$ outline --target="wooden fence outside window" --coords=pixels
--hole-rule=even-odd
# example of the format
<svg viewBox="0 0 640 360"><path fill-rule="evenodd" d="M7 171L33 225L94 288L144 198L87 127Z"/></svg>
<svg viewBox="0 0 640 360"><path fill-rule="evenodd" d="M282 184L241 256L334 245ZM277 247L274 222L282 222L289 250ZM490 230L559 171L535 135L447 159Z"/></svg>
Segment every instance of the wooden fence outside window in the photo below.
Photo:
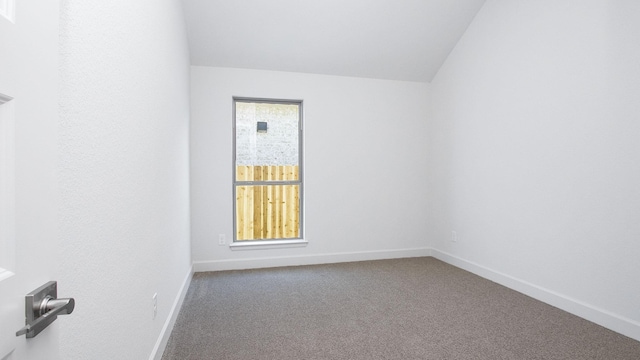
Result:
<svg viewBox="0 0 640 360"><path fill-rule="evenodd" d="M276 239L300 238L300 185L244 185L236 186L236 239L240 241L245 240ZM236 166L236 181L299 181L299 167L293 165L281 166L276 165L272 166Z"/></svg>

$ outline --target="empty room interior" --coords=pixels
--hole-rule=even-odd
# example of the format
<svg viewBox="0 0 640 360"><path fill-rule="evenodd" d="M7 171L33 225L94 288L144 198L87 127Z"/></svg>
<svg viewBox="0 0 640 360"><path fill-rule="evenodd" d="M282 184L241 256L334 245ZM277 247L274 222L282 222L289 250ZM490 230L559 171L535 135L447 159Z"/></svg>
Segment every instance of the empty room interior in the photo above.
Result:
<svg viewBox="0 0 640 360"><path fill-rule="evenodd" d="M426 0L224 1L220 0L38 1L52 8L35 12L22 2L0 8L0 33L8 34L34 12L28 35L50 18L52 66L40 72L30 70L30 58L47 59L31 47L16 45L27 57L0 65L22 69L35 89L39 78L51 78L52 90L37 97L52 102L48 128L51 147L31 145L42 138L21 122L21 92L1 83L9 77L0 75L0 119L14 119L15 171L15 243L0 248L0 275L14 263L17 280L33 266L26 254L51 261L51 273L24 277L19 322L0 334L0 360L73 359L632 359L640 358L640 2L631 0ZM49 280L58 280L58 293L75 298L75 308L30 340L13 334L24 324L24 294ZM43 219L28 208L33 202L26 165L53 158L47 171L52 197ZM51 225L53 239L28 239L34 221ZM13 284L0 276L0 290ZM1 45L14 46L9 34Z"/></svg>

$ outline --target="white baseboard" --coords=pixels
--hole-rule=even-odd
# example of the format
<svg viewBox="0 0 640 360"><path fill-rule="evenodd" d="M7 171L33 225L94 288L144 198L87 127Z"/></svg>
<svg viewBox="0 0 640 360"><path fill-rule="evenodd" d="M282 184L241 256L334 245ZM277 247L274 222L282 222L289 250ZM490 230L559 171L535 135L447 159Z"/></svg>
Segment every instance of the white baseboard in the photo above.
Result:
<svg viewBox="0 0 640 360"><path fill-rule="evenodd" d="M431 248L414 248L412 249L387 250L375 251L340 253L336 253L309 255L278 257L260 257L244 259L232 259L208 261L198 261L194 262L194 271L199 272L249 269L288 266L310 265L332 263L401 258L418 257L431 256Z"/></svg>
<svg viewBox="0 0 640 360"><path fill-rule="evenodd" d="M640 341L640 323L636 321L615 314L561 294L496 271L475 263L432 248L431 256L452 265L470 272L519 292L538 300L590 321L636 340Z"/></svg>
<svg viewBox="0 0 640 360"><path fill-rule="evenodd" d="M191 266L188 273L183 282L179 292L176 297L172 306L168 317L167 318L152 352L149 358L151 360L159 360L161 359L167 344L181 308L186 295L194 273L194 268Z"/></svg>

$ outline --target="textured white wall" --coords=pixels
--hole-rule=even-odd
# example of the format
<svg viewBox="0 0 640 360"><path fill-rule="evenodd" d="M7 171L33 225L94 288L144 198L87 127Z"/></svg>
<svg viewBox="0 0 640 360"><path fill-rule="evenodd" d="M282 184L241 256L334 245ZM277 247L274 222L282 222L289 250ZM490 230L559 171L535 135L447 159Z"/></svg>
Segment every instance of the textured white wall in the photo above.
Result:
<svg viewBox="0 0 640 360"><path fill-rule="evenodd" d="M342 259L335 254L362 254L363 258L400 253L407 250L426 248L426 158L426 129L428 84L251 70L191 67L191 134L192 244L194 261L204 263L207 269L238 266L268 266L274 264L270 259L296 258L297 263L336 261ZM304 99L305 237L310 243L304 248L234 251L218 244L218 234L226 234L229 240L233 236L232 185L232 96L295 99ZM242 260L258 258L265 261L242 262Z"/></svg>
<svg viewBox="0 0 640 360"><path fill-rule="evenodd" d="M498 1L488 0L432 83L433 107L430 129L429 166L432 174L429 200L430 240L435 248L471 263L501 273L573 303L576 311L592 312L592 317L629 335L640 340L640 287L638 283L640 268L640 123L640 3L631 1ZM458 242L450 242L452 229L458 232Z"/></svg>
<svg viewBox="0 0 640 360"><path fill-rule="evenodd" d="M59 174L61 194L60 220L61 246L60 283L66 295L75 297L77 305L73 315L61 320L61 359L146 359L150 355L178 292L190 269L188 151L189 105L189 63L185 29L180 0L97 1L67 0L61 3L61 50L60 151ZM152 321L152 294L158 292L158 316Z"/></svg>

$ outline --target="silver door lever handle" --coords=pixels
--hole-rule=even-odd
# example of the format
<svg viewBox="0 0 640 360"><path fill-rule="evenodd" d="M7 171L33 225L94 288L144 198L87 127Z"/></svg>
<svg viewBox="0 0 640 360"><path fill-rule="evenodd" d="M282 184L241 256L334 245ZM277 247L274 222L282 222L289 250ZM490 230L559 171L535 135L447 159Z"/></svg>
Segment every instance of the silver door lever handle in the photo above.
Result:
<svg viewBox="0 0 640 360"><path fill-rule="evenodd" d="M26 297L26 325L16 332L16 336L27 335L27 339L34 337L43 330L57 318L57 315L71 314L75 306L75 300L71 298L56 299L57 293L57 282L51 281L30 293Z"/></svg>
<svg viewBox="0 0 640 360"><path fill-rule="evenodd" d="M52 317L59 315L71 314L75 306L75 301L73 298L55 299L48 297L43 300L39 310L40 316L32 323L25 326L16 333L16 336L20 336L26 334L37 329L43 330L47 325L49 320L53 321Z"/></svg>
<svg viewBox="0 0 640 360"><path fill-rule="evenodd" d="M69 298L57 299L49 298L42 301L40 313L41 316L46 316L63 315L72 313L74 309L75 305L75 301L73 298Z"/></svg>

